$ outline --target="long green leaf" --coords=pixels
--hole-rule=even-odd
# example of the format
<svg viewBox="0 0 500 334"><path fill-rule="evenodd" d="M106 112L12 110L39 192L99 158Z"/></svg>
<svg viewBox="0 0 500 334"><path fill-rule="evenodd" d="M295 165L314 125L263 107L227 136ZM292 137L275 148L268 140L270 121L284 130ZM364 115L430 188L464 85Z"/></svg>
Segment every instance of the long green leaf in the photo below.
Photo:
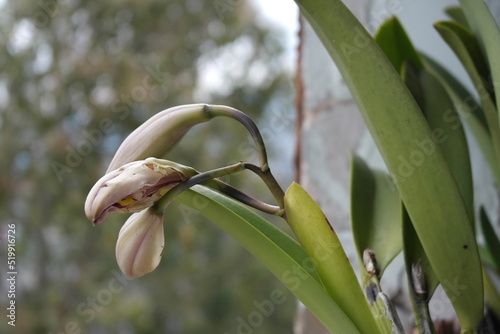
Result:
<svg viewBox="0 0 500 334"><path fill-rule="evenodd" d="M419 104L428 122L448 164L448 166L458 186L467 209L471 223L472 229L475 230L473 222L474 221L473 192L472 173L468 146L464 130L457 112L453 103L446 90L434 75L424 69L420 69L417 74L409 75L412 71L408 69L406 79L409 88L418 86L417 92Z"/></svg>
<svg viewBox="0 0 500 334"><path fill-rule="evenodd" d="M326 290L330 295L349 317L362 333L377 333L377 325L372 315L352 267L337 236L327 220L322 210L303 188L294 182L286 191L284 199L286 219L306 253L314 260L320 278L324 285Z"/></svg>
<svg viewBox="0 0 500 334"><path fill-rule="evenodd" d="M401 74L410 91L423 112L428 123L431 128L458 185L467 208L472 223L474 217L473 206L472 177L468 147L464 131L454 105L447 92L440 82L430 73L426 70L420 56L412 44L403 27L397 18L393 17L382 24L374 38L393 65Z"/></svg>
<svg viewBox="0 0 500 334"><path fill-rule="evenodd" d="M487 123L480 105L476 101L473 95L454 77L440 65L431 59L424 56L424 60L425 68L439 80L448 93L452 100L455 107L463 119L467 124L479 145L481 150L494 177L497 184L500 184L500 169L496 159L495 151L492 140L487 127Z"/></svg>
<svg viewBox="0 0 500 334"><path fill-rule="evenodd" d="M496 168L492 170L497 173L500 165L500 127L499 120L490 81L490 71L486 60L481 49L480 41L472 33L462 26L453 22L439 22L435 24L436 29L452 49L460 60L474 83L484 110L484 115L486 116L487 124L496 158Z"/></svg>
<svg viewBox="0 0 500 334"><path fill-rule="evenodd" d="M175 201L185 205L197 211L233 237L246 248L274 274L291 291L301 300L304 304L323 324L332 333L359 333L359 331L349 318L331 297L327 294L314 271L311 261L301 248L299 244L261 217L240 204L204 186L196 186L177 197Z"/></svg>
<svg viewBox="0 0 500 334"><path fill-rule="evenodd" d="M315 30L342 74L389 169L411 218L412 222L433 267L441 282L458 283L468 287L457 296L451 290L447 290L463 329L475 330L482 319L483 300L482 275L477 246L466 208L457 185L446 162L422 113L397 72L371 37L344 4L339 0L297 0L303 14Z"/></svg>
<svg viewBox="0 0 500 334"><path fill-rule="evenodd" d="M451 171L460 190L468 211L473 230L474 224L472 176L468 146L461 123L452 101L442 84L429 72L423 69L416 70L408 62L403 75L409 87L419 104L439 144ZM428 307L428 302L439 282L435 272L431 266L427 255L423 249L420 241L414 230L409 217L405 213L404 218L404 229L405 261L410 290L410 295L415 312L416 323L420 333L434 333L435 329L432 323ZM421 266L426 286L422 295L415 290L416 279L412 276L415 264ZM443 283L446 289L447 282Z"/></svg>
<svg viewBox="0 0 500 334"><path fill-rule="evenodd" d="M477 90L482 103L488 125L489 130L492 135L493 139L498 138L499 127L496 107L489 89L489 78L490 74L487 63L482 52L478 41L474 35L462 26L454 22L443 21L435 23L435 28L455 53L463 65L473 82Z"/></svg>
<svg viewBox="0 0 500 334"><path fill-rule="evenodd" d="M491 78L486 78L496 86L500 83L500 63L498 56L500 53L500 33L499 28L488 7L484 0L460 0L460 3L463 9L472 31L477 37L488 61L488 65L491 73ZM495 89L496 102L500 101L500 89Z"/></svg>
<svg viewBox="0 0 500 334"><path fill-rule="evenodd" d="M464 85L460 82L449 72L441 65L431 58L425 55L422 55L425 69L437 77L448 92L454 101L456 106L460 106L459 111L463 118L467 121L471 116L485 129L483 130L489 137L489 132L485 115L481 105L476 100L474 95L464 87Z"/></svg>
<svg viewBox="0 0 500 334"><path fill-rule="evenodd" d="M361 266L365 249L370 249L374 251L379 277L383 274L384 270L402 249L402 218L399 193L387 173L380 171L371 170L360 157L353 155L351 162L351 217L353 236Z"/></svg>

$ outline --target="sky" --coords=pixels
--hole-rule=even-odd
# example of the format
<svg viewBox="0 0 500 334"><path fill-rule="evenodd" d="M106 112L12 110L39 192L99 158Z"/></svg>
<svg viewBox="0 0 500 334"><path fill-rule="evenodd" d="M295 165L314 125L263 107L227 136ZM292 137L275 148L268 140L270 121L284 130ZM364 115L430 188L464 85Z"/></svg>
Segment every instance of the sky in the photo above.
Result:
<svg viewBox="0 0 500 334"><path fill-rule="evenodd" d="M287 67L293 69L295 64L296 52L296 47L298 43L297 33L299 28L298 19L298 7L293 0L251 0L262 15L262 23L274 26L283 34L283 40L285 44L287 55L286 54Z"/></svg>
<svg viewBox="0 0 500 334"><path fill-rule="evenodd" d="M294 1L290 0L275 0L271 1L267 0L252 0L258 9L262 11L262 13L266 20L268 20L273 23L288 30L292 33L296 30L298 26L297 19L298 12L298 8Z"/></svg>

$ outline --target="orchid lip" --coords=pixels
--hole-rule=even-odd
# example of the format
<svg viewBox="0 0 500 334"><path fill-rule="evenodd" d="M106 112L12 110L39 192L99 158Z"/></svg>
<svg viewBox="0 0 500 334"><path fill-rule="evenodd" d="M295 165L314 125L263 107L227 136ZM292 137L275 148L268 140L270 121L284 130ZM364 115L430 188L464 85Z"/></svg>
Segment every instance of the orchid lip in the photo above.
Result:
<svg viewBox="0 0 500 334"><path fill-rule="evenodd" d="M115 203L103 210L101 214L92 221L94 226L105 220L107 216L111 213L122 209L126 209L128 207L122 205L118 203ZM160 183L148 189L147 193L145 194L144 198L153 196L156 192L162 189L167 187L172 188L182 182L182 178L179 178L179 182L168 182ZM134 194L130 194L124 197L125 198L132 196Z"/></svg>
<svg viewBox="0 0 500 334"><path fill-rule="evenodd" d="M85 205L85 213L95 226L103 221L111 212L137 212L150 207L172 188L198 173L194 169L166 160L152 158L148 159L129 163L103 176L94 186L89 193Z"/></svg>

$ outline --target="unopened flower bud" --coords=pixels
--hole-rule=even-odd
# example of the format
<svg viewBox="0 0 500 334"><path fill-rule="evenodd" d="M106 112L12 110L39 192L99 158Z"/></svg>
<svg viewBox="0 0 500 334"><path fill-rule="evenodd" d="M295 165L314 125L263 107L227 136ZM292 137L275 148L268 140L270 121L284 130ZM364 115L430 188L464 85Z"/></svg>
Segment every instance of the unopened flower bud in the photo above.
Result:
<svg viewBox="0 0 500 334"><path fill-rule="evenodd" d="M121 228L116 246L116 256L117 262L122 272L127 276L133 278L139 277L153 271L159 264L164 245L163 215L157 213L151 208L133 214Z"/></svg>
<svg viewBox="0 0 500 334"><path fill-rule="evenodd" d="M151 206L169 190L173 187L197 173L194 169L166 160L151 158L148 159L129 163L103 176L94 186L89 193L85 205L85 212L87 217L95 224L104 220L109 213L114 212L135 212L140 211Z"/></svg>
<svg viewBox="0 0 500 334"><path fill-rule="evenodd" d="M207 104L189 104L170 108L160 112L153 116L135 130L123 141L112 160L108 168L107 172L118 168L123 165L132 161L144 159L148 157L162 157L171 150L190 128L197 124L210 120L214 116L210 113Z"/></svg>

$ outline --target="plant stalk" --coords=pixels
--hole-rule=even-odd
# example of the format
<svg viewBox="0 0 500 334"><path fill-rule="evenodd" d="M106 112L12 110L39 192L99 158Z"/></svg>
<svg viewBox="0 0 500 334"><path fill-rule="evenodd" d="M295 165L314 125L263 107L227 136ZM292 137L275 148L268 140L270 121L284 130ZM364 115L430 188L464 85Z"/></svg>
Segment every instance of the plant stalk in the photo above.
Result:
<svg viewBox="0 0 500 334"><path fill-rule="evenodd" d="M205 105L205 112L209 114L211 117L220 116L228 117L236 120L242 124L249 132L256 145L257 151L259 157L260 163L262 170L268 170L268 161L266 149L262 136L258 128L254 122L249 116L242 112L234 108L226 106L218 105Z"/></svg>
<svg viewBox="0 0 500 334"><path fill-rule="evenodd" d="M159 212L163 212L170 202L181 193L195 185L209 182L215 180L217 187L220 191L241 202L264 212L274 215L283 216L283 201L284 193L283 191L268 169L264 172L260 167L248 163L240 162L238 163L198 174L177 185L170 190L159 200L154 204L153 209ZM247 169L257 174L266 184L280 205L279 207L270 205L258 200L219 180L217 178L236 173L244 170Z"/></svg>

